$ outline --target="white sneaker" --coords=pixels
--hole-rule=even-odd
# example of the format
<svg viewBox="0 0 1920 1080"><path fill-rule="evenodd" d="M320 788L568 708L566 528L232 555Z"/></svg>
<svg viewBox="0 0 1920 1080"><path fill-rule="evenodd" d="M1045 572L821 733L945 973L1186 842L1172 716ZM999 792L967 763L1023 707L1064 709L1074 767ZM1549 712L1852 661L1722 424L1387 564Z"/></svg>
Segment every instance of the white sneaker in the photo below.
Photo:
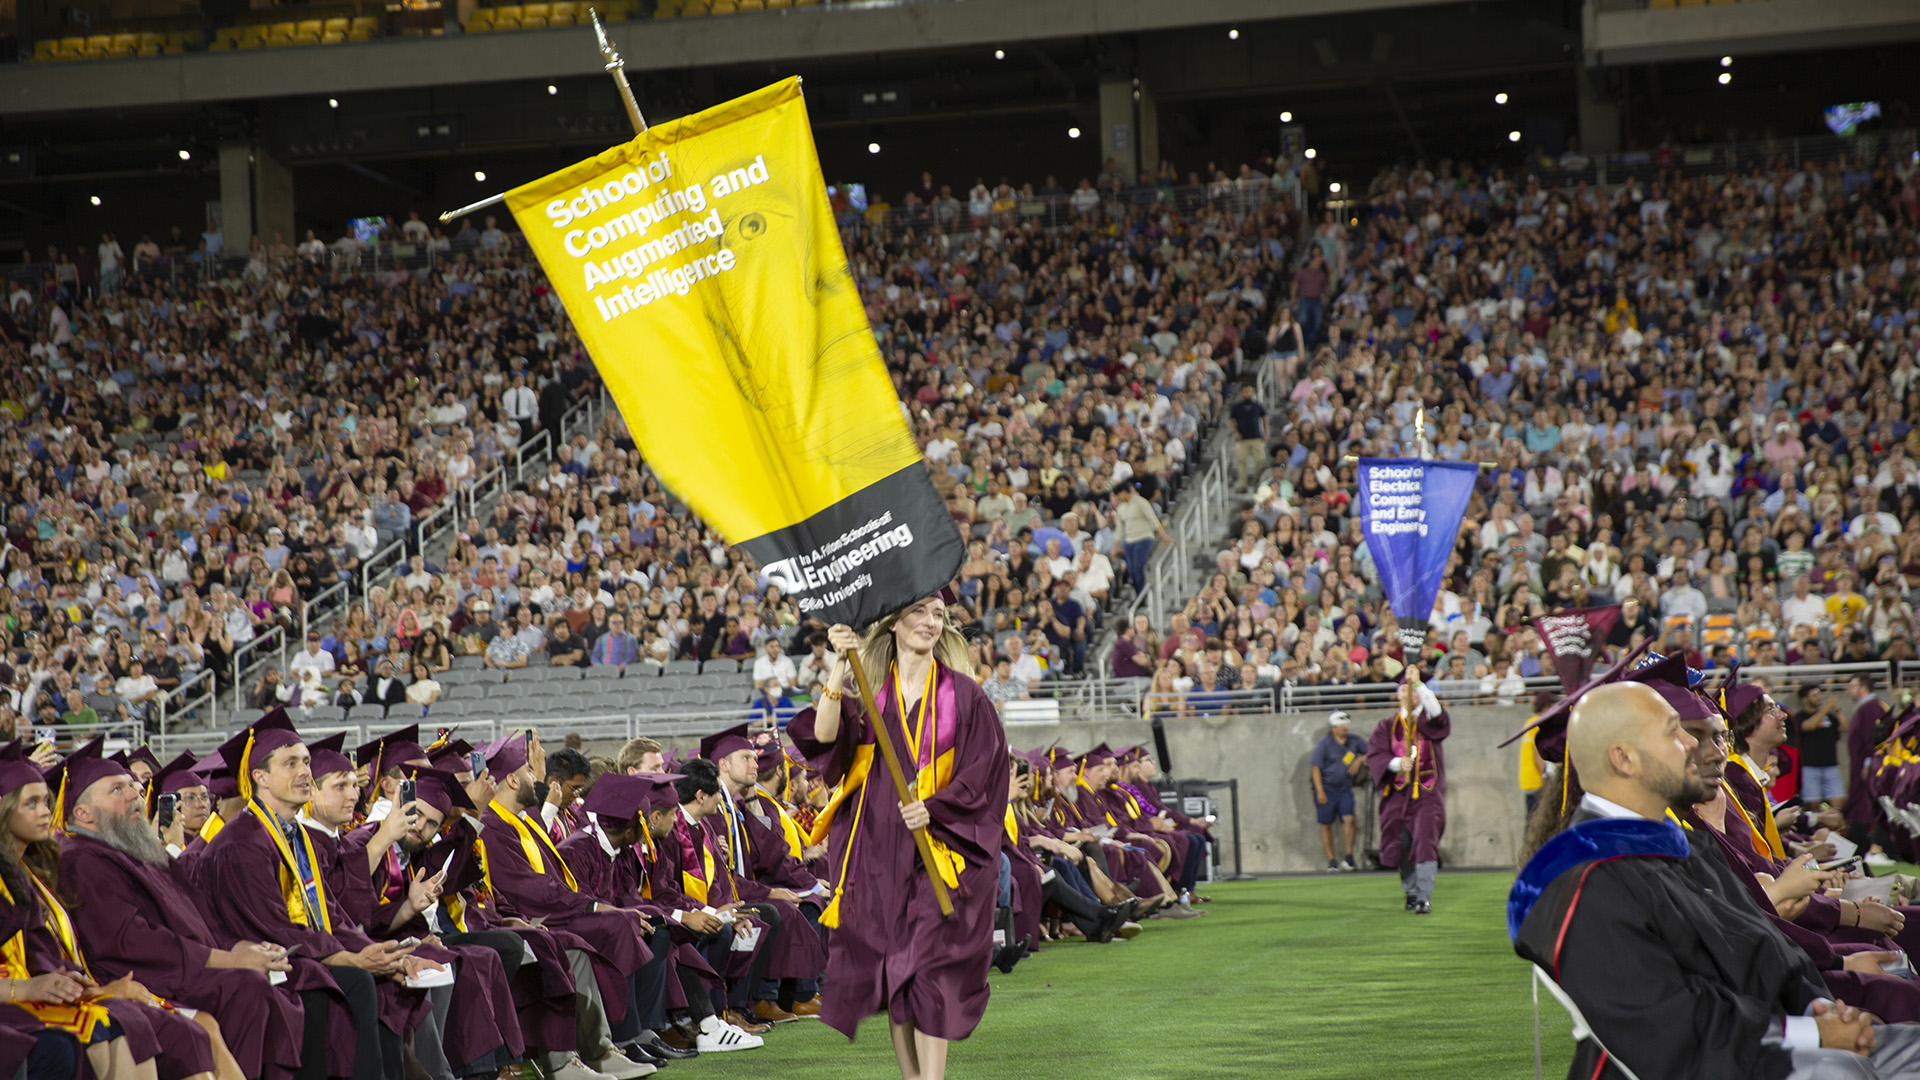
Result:
<svg viewBox="0 0 1920 1080"><path fill-rule="evenodd" d="M566 1064L552 1073L552 1080L615 1080L610 1077L591 1068L576 1054L569 1057Z"/></svg>
<svg viewBox="0 0 1920 1080"><path fill-rule="evenodd" d="M605 1056L590 1063L589 1067L600 1073L618 1080L638 1080L657 1071L657 1066L650 1063L637 1063L626 1057L615 1048Z"/></svg>
<svg viewBox="0 0 1920 1080"><path fill-rule="evenodd" d="M709 1016L701 1021L700 1030L696 1040L696 1047L700 1053L717 1053L758 1048L764 1045L764 1039L725 1022L716 1016Z"/></svg>

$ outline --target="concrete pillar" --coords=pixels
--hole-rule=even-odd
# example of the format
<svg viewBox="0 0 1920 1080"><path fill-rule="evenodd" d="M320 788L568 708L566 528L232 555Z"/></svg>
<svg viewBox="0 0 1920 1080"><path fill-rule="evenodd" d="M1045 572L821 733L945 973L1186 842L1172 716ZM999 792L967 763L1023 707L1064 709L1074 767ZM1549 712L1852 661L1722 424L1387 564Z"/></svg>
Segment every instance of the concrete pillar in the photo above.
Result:
<svg viewBox="0 0 1920 1080"><path fill-rule="evenodd" d="M1577 71L1579 135L1582 149L1589 156L1617 152L1621 147L1621 112L1619 104L1608 97L1605 91L1605 71L1595 68L1584 68ZM1552 148L1556 153L1565 147Z"/></svg>
<svg viewBox="0 0 1920 1080"><path fill-rule="evenodd" d="M248 250L254 231L252 145L247 143L225 143L219 147L221 205L221 226L224 253L244 255Z"/></svg>
<svg viewBox="0 0 1920 1080"><path fill-rule="evenodd" d="M300 239L294 232L294 205L292 168L263 146L254 151L254 195L255 231L270 245L278 237L287 245L297 244Z"/></svg>
<svg viewBox="0 0 1920 1080"><path fill-rule="evenodd" d="M1132 78L1102 78L1099 89L1100 121L1100 142L1102 162L1112 159L1125 182L1132 183L1137 177L1139 169L1139 131L1135 121Z"/></svg>
<svg viewBox="0 0 1920 1080"><path fill-rule="evenodd" d="M1158 144L1157 104L1149 88L1143 82L1137 88L1136 113L1138 121L1138 139L1140 168L1157 173L1161 157Z"/></svg>

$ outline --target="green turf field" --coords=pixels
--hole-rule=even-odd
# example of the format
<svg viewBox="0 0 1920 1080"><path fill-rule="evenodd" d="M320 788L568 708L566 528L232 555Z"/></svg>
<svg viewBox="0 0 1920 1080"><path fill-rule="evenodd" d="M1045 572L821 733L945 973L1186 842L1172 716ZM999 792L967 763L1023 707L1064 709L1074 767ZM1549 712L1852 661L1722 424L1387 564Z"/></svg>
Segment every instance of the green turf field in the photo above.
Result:
<svg viewBox="0 0 1920 1080"><path fill-rule="evenodd" d="M1011 975L992 974L993 1001L975 1036L952 1049L949 1073L957 1079L1041 1076L1063 1080L1188 1080L1277 1076L1300 1078L1408 1077L1423 1080L1532 1076L1533 1037L1527 967L1511 952L1503 909L1511 875L1492 873L1441 874L1431 916L1408 915L1396 879L1387 874L1350 874L1213 884L1208 916L1183 922L1151 921L1137 940L1109 945L1057 944L1021 963ZM814 1020L786 1023L769 1033L767 1048L677 1063L661 1075L712 1077L897 1078L883 1018L875 1017L852 1044ZM1545 1075L1564 1076L1571 1051L1566 1014L1544 994L1541 1006Z"/></svg>

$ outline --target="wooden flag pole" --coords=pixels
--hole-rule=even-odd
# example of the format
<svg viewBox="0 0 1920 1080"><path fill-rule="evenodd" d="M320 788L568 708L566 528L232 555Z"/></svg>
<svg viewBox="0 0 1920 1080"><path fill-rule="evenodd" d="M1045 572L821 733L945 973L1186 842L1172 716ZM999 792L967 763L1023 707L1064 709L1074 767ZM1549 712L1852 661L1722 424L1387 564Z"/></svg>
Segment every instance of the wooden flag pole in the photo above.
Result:
<svg viewBox="0 0 1920 1080"><path fill-rule="evenodd" d="M626 112L636 134L646 133L648 127L624 71L625 62L607 37L597 9L589 9L598 47L605 60L605 70L613 78ZM449 223L462 216L502 203L506 196L504 192L438 215L441 223Z"/></svg>
<svg viewBox="0 0 1920 1080"><path fill-rule="evenodd" d="M914 801L913 786L909 784L877 703L857 650L848 652L847 658L857 683L863 706L873 721L875 737L902 805ZM924 826L911 831L943 917L951 916L954 911L951 896L935 865L931 843ZM903 725L905 721L904 703L901 703ZM931 708L934 703L928 702L922 707Z"/></svg>

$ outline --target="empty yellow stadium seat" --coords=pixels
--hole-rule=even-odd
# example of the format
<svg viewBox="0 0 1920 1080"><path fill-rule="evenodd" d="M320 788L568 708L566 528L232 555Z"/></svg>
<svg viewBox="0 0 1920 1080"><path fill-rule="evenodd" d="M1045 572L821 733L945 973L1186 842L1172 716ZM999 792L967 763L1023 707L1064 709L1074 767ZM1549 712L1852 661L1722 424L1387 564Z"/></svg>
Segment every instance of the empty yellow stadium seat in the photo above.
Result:
<svg viewBox="0 0 1920 1080"><path fill-rule="evenodd" d="M563 27L576 25L578 21L573 15L558 14L560 15L549 15L546 21L546 25L550 27Z"/></svg>
<svg viewBox="0 0 1920 1080"><path fill-rule="evenodd" d="M768 10L773 10L787 8L791 6L791 0L765 0L765 5Z"/></svg>
<svg viewBox="0 0 1920 1080"><path fill-rule="evenodd" d="M523 15L519 24L521 29L545 28L548 24L547 17L538 15L530 16Z"/></svg>
<svg viewBox="0 0 1920 1080"><path fill-rule="evenodd" d="M369 33L377 32L379 28L377 18L373 16L357 16L350 20L350 31L364 30Z"/></svg>
<svg viewBox="0 0 1920 1080"><path fill-rule="evenodd" d="M522 27L518 18L504 18L496 16L492 24L492 28L496 30L517 30Z"/></svg>
<svg viewBox="0 0 1920 1080"><path fill-rule="evenodd" d="M89 35L84 40L84 47L89 52L111 48L113 41L112 35Z"/></svg>
<svg viewBox="0 0 1920 1080"><path fill-rule="evenodd" d="M765 10L765 6L762 0L735 0L737 11L742 12L761 11Z"/></svg>
<svg viewBox="0 0 1920 1080"><path fill-rule="evenodd" d="M519 20L522 15L522 8L520 4L496 6L493 10L493 18L496 23L506 19Z"/></svg>
<svg viewBox="0 0 1920 1080"><path fill-rule="evenodd" d="M33 55L36 61L52 61L59 53L59 43L57 39L41 39L35 43Z"/></svg>
<svg viewBox="0 0 1920 1080"><path fill-rule="evenodd" d="M561 0L561 2L550 3L548 15L550 20L556 16L569 16L577 21L586 18L585 6L573 0Z"/></svg>
<svg viewBox="0 0 1920 1080"><path fill-rule="evenodd" d="M301 21L295 24L295 34L311 34L316 37L325 32L325 24L323 20L314 19Z"/></svg>
<svg viewBox="0 0 1920 1080"><path fill-rule="evenodd" d="M725 15L734 13L738 10L733 0L713 0L709 8L709 13L713 15Z"/></svg>
<svg viewBox="0 0 1920 1080"><path fill-rule="evenodd" d="M322 33L339 33L344 34L351 29L351 21L344 17L337 17L324 20Z"/></svg>
<svg viewBox="0 0 1920 1080"><path fill-rule="evenodd" d="M330 31L321 35L320 39L320 43L325 45L341 44L347 42L347 34L342 31Z"/></svg>
<svg viewBox="0 0 1920 1080"><path fill-rule="evenodd" d="M348 32L345 39L350 43L355 43L371 41L373 36L370 32L365 30L355 29Z"/></svg>

